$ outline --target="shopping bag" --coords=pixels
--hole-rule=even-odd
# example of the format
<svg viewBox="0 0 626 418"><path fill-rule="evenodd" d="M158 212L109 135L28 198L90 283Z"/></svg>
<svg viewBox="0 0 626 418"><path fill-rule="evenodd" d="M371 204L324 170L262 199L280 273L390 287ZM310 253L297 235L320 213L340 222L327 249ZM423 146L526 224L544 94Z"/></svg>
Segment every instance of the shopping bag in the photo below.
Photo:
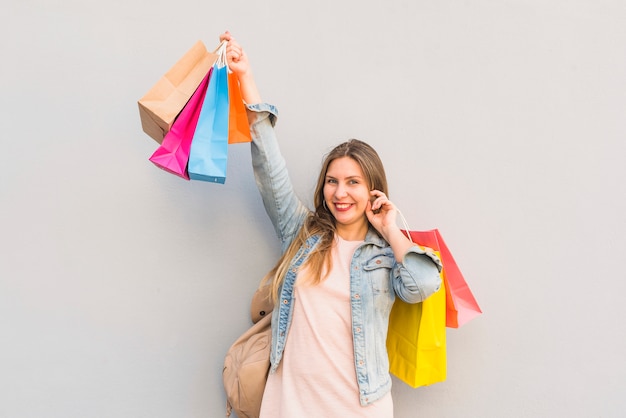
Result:
<svg viewBox="0 0 626 418"><path fill-rule="evenodd" d="M170 129L174 121L217 59L217 55L208 51L202 42L198 41L138 102L140 117L143 131L160 144L165 135Z"/></svg>
<svg viewBox="0 0 626 418"><path fill-rule="evenodd" d="M447 374L446 330L446 301L445 284L442 280L442 285L439 290L422 302L414 304L409 304L396 297L390 314L387 338L387 348L391 373L410 386L414 388L445 381Z"/></svg>
<svg viewBox="0 0 626 418"><path fill-rule="evenodd" d="M229 125L228 144L251 142L251 136L249 127L249 123L245 106L243 102L238 80L237 77L234 73L228 73L228 90L230 107L229 108Z"/></svg>
<svg viewBox="0 0 626 418"><path fill-rule="evenodd" d="M429 231L410 231L410 236L413 242L423 246L429 247L436 251L440 252L443 269L443 276L446 286L446 326L452 328L458 328L482 313L480 308L451 253L437 228Z"/></svg>
<svg viewBox="0 0 626 418"><path fill-rule="evenodd" d="M170 130L166 134L161 144L149 159L152 162L158 167L183 178L189 180L189 176L187 171L187 167L192 140L205 96L212 71L212 67L202 81L190 99L172 125Z"/></svg>
<svg viewBox="0 0 626 418"><path fill-rule="evenodd" d="M220 183L225 183L227 165L228 149L229 114L228 81L228 70L225 55L226 41L218 49L218 58L213 66L212 73L191 144L188 166L189 179Z"/></svg>

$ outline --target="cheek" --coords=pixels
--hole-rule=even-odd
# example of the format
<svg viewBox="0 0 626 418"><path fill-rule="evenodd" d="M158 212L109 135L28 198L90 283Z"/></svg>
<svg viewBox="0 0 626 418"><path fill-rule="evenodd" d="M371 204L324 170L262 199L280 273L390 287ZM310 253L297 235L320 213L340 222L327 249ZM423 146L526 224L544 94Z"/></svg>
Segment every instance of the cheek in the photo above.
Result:
<svg viewBox="0 0 626 418"><path fill-rule="evenodd" d="M324 200L330 200L330 196L332 195L332 191L331 190L328 186L329 185L325 184L322 191Z"/></svg>
<svg viewBox="0 0 626 418"><path fill-rule="evenodd" d="M335 193L335 187L331 184L326 183L323 188L322 191L325 200L332 200L333 196Z"/></svg>
<svg viewBox="0 0 626 418"><path fill-rule="evenodd" d="M366 188L362 190L361 197L364 204L367 204L367 202L371 201L372 198L369 192L369 189Z"/></svg>

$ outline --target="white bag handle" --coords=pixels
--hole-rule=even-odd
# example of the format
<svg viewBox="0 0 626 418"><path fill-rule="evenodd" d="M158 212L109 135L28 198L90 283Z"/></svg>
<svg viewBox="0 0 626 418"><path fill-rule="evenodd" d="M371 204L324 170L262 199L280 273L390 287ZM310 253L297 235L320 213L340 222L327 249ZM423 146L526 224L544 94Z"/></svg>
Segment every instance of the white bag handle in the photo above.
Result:
<svg viewBox="0 0 626 418"><path fill-rule="evenodd" d="M408 239L412 242L411 243L415 244L412 239L410 233L410 229L406 220L406 219L400 210L396 207L397 212L400 217L401 220L404 228L405 228L407 235Z"/></svg>
<svg viewBox="0 0 626 418"><path fill-rule="evenodd" d="M222 68L227 65L226 54L226 48L228 44L228 40L223 40L214 52L214 53L218 55L218 57L215 63L216 64L218 68Z"/></svg>

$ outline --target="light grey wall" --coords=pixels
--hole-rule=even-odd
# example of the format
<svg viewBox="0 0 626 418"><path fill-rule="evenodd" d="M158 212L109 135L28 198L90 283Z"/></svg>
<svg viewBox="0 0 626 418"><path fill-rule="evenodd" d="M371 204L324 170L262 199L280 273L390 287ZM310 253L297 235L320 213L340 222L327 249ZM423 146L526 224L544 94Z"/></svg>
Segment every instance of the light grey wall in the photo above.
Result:
<svg viewBox="0 0 626 418"><path fill-rule="evenodd" d="M227 185L186 182L155 168L147 159L157 146L141 129L136 102L197 39L216 47L220 31L233 31L251 57L262 95L281 109L278 133L297 190L308 202L323 152L351 136L366 140L378 149L388 169L392 197L415 229L440 228L485 313L459 330L448 330L448 380L416 390L394 380L396 417L618 417L626 413L625 307L626 179L626 6L622 0L315 1L306 3L282 0L220 2L141 0L73 1L11 0L3 2L0 30L0 105L3 131L0 164L0 417L15 418L155 418L220 417L225 413L220 371L227 346L248 325L248 303L257 282L275 261L279 250L251 176L248 145L231 146Z"/></svg>

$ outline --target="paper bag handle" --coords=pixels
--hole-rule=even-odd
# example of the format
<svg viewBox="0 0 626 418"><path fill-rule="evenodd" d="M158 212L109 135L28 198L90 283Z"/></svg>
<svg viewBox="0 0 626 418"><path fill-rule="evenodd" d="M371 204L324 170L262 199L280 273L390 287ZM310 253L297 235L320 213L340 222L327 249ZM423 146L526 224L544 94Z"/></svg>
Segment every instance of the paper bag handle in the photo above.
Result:
<svg viewBox="0 0 626 418"><path fill-rule="evenodd" d="M406 219L400 210L396 207L397 212L400 217L401 220L404 228L406 230L407 236L411 243L415 244L415 243L412 239L410 232L409 233L410 229L409 227Z"/></svg>

